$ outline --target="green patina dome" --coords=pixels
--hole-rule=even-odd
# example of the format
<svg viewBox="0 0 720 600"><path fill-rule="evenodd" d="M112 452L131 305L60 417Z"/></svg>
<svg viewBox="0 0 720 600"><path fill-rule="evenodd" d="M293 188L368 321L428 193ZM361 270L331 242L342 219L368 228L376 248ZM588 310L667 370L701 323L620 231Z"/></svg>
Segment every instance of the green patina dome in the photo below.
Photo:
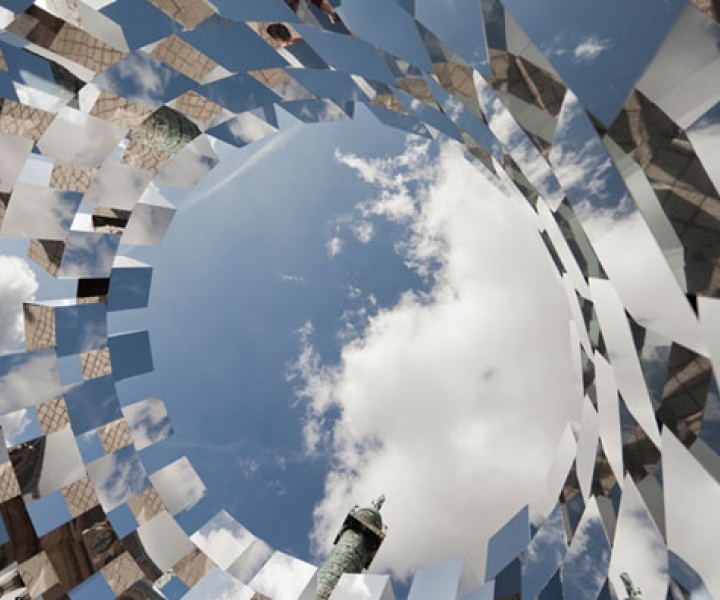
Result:
<svg viewBox="0 0 720 600"><path fill-rule="evenodd" d="M382 495L372 503L371 507L365 507L355 511L355 515L359 518L367 522L382 531L383 524L380 510L385 500L385 496Z"/></svg>
<svg viewBox="0 0 720 600"><path fill-rule="evenodd" d="M378 529L382 530L382 518L380 513L376 508L365 507L367 508L362 508L355 511L355 515L362 520L369 523Z"/></svg>

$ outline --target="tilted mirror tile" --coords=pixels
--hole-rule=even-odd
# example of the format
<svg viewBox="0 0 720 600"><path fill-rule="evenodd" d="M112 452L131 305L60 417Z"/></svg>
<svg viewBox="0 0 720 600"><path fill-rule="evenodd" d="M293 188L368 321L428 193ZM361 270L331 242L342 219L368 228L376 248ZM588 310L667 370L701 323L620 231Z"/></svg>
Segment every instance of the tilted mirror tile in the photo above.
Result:
<svg viewBox="0 0 720 600"><path fill-rule="evenodd" d="M269 597L277 597L298 598L314 596L316 566L312 565L276 550L270 557L257 574L249 582L250 587Z"/></svg>
<svg viewBox="0 0 720 600"><path fill-rule="evenodd" d="M18 184L10 197L0 233L4 237L21 237L30 238L34 237L51 240L64 240L68 235L73 218L79 206L81 200L80 193L55 190L23 184Z"/></svg>
<svg viewBox="0 0 720 600"><path fill-rule="evenodd" d="M125 129L121 126L67 107L57 115L43 135L38 141L38 147L44 155L69 162L81 164L90 167L99 167L117 146L126 134Z"/></svg>
<svg viewBox="0 0 720 600"><path fill-rule="evenodd" d="M190 509L194 505L204 496L206 490L201 480L185 456L151 474L149 478L152 484L162 497L170 514L174 515L181 511Z"/></svg>
<svg viewBox="0 0 720 600"><path fill-rule="evenodd" d="M239 600L252 600L256 595L252 589L233 578L224 571L218 568L216 568L209 573L198 582L184 598L202 600L200 599L215 597L219 598L224 597L236 598Z"/></svg>
<svg viewBox="0 0 720 600"><path fill-rule="evenodd" d="M492 579L506 567L530 541L529 536L528 510L526 506L510 519L502 529L493 535L488 544L488 554L485 575L486 580Z"/></svg>
<svg viewBox="0 0 720 600"><path fill-rule="evenodd" d="M260 539L255 538L253 541L243 552L226 570L240 581L251 581L253 578L272 555L274 551L267 543Z"/></svg>
<svg viewBox="0 0 720 600"><path fill-rule="evenodd" d="M479 582L466 569L463 559L457 559L442 564L420 570L415 574L409 591L408 600L429 600L433 598L440 599L461 597L476 587Z"/></svg>
<svg viewBox="0 0 720 600"><path fill-rule="evenodd" d="M141 525L137 530L138 537L153 564L163 571L170 569L173 565L194 547L177 523L165 510L152 519Z"/></svg>
<svg viewBox="0 0 720 600"><path fill-rule="evenodd" d="M71 231L65 242L58 245L51 245L50 240L41 242L45 251L45 256L36 261L58 277L67 279L108 277L113 259L119 245L119 235L81 231Z"/></svg>
<svg viewBox="0 0 720 600"><path fill-rule="evenodd" d="M0 148L6 159L0 167L0 192L5 193L12 191L15 183L22 170L25 165L33 146L32 140L2 132L0 135Z"/></svg>
<svg viewBox="0 0 720 600"><path fill-rule="evenodd" d="M567 553L567 540L560 507L556 507L543 523L527 548L527 553L523 560L522 571L522 597L534 598L550 580L563 561Z"/></svg>
<svg viewBox="0 0 720 600"><path fill-rule="evenodd" d="M102 506L108 512L149 486L146 472L138 455L132 446L127 446L113 453L98 459L87 465L87 471L94 484Z"/></svg>
<svg viewBox="0 0 720 600"><path fill-rule="evenodd" d="M20 354L16 354L0 357L0 406L3 413L53 400L61 395L60 381L58 376L57 363L57 356L53 348Z"/></svg>
<svg viewBox="0 0 720 600"><path fill-rule="evenodd" d="M44 433L41 429L41 425L39 420L37 411L33 408L25 408L11 413L7 413L0 417L0 423L7 447L16 446L33 439L41 437Z"/></svg>
<svg viewBox="0 0 720 600"><path fill-rule="evenodd" d="M113 378L116 382L123 379L139 375L151 371L153 367L148 331L138 331L109 337L108 344L111 358Z"/></svg>
<svg viewBox="0 0 720 600"><path fill-rule="evenodd" d="M39 498L60 489L64 486L70 484L84 476L84 467L71 430L67 428L32 440L14 448L10 455L24 498Z"/></svg>
<svg viewBox="0 0 720 600"><path fill-rule="evenodd" d="M77 435L82 434L89 430L113 421L121 416L120 407L112 376L104 376L70 386L63 391L72 427Z"/></svg>
<svg viewBox="0 0 720 600"><path fill-rule="evenodd" d="M125 418L136 449L141 450L165 438L172 433L172 426L164 402L159 397L153 397L131 404L122 407L122 412Z"/></svg>
<svg viewBox="0 0 720 600"><path fill-rule="evenodd" d="M649 597L660 597L665 596L668 584L667 552L662 534L656 527L640 495L634 487L632 481L627 479L623 489L623 496L619 513L617 527L613 542L613 556L609 569L611 581L620 594L623 588L620 575L624 573L631 572L637 581L643 581L643 593Z"/></svg>
<svg viewBox="0 0 720 600"><path fill-rule="evenodd" d="M395 600L395 596L388 576L362 574L364 575L344 574L338 583L330 598L334 600Z"/></svg>

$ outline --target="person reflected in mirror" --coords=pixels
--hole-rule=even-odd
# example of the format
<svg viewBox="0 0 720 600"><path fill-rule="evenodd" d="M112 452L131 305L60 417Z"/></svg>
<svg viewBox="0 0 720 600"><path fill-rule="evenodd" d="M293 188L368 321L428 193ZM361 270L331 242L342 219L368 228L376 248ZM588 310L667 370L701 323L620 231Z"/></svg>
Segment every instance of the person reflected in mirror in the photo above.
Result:
<svg viewBox="0 0 720 600"><path fill-rule="evenodd" d="M314 5L321 9L330 19L331 23L336 24L342 23L340 16L335 12L334 7L330 4L329 0L308 0ZM300 0L284 0L287 5L296 13L300 10Z"/></svg>
<svg viewBox="0 0 720 600"><path fill-rule="evenodd" d="M284 47L293 44L302 40L302 37L294 37L290 29L285 25L281 23L273 23L266 28L266 33L282 47Z"/></svg>

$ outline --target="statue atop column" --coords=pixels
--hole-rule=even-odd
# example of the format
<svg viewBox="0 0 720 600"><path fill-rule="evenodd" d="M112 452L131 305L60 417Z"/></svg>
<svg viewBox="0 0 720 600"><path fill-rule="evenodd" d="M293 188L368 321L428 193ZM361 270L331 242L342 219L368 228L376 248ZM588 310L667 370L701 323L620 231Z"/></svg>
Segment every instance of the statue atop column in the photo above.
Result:
<svg viewBox="0 0 720 600"><path fill-rule="evenodd" d="M334 546L327 559L318 572L316 594L317 600L328 600L343 573L359 573L368 568L375 556L385 536L380 510L385 500L384 494L372 502L371 507L359 508L353 508L346 517L334 542Z"/></svg>
<svg viewBox="0 0 720 600"><path fill-rule="evenodd" d="M628 573L625 572L620 574L621 579L628 595L627 600L632 600L641 599L642 592L640 588L635 585L632 579Z"/></svg>

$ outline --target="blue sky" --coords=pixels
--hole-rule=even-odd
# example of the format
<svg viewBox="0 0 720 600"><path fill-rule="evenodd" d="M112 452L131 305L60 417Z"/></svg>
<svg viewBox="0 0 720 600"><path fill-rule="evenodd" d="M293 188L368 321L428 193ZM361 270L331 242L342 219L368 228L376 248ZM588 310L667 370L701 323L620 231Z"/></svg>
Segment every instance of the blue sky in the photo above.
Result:
<svg viewBox="0 0 720 600"><path fill-rule="evenodd" d="M680 0L668 0L661 2L642 0L630 3L614 0L598 3L586 2L580 3L569 0L553 0L541 2L525 2L521 0L507 0L505 5L529 36L548 57L551 63L588 109L604 123L609 124L618 113L627 96L651 59L658 46L686 3Z"/></svg>
<svg viewBox="0 0 720 600"><path fill-rule="evenodd" d="M340 318L347 309L374 308L368 299L372 293L379 306L394 305L403 290L425 287L422 279L405 267L394 246L401 233L397 226L375 222L376 240L364 245L348 231L347 216L354 216L356 204L369 195L369 188L334 158L335 148L369 157L402 152L405 133L379 125L374 118L362 114L353 122L299 127L263 142L271 148L262 160L245 166L261 145L242 150L225 146L219 151L223 161L194 192L174 198L180 209L161 248L131 252L138 259L148 258L155 268L149 310L112 314L111 331L151 326L154 374L121 384L121 392L130 395L158 393L167 399L175 429L174 437L145 454L150 463L162 464L177 453L187 453L211 492L194 512L187 526L199 526L222 507L275 547L309 559L307 536L312 524L312 509L320 496L327 467L327 457L305 458L300 423L305 411L293 394L297 383L286 379L300 349L300 330L307 321L314 323L313 342L328 362L337 360L341 343L337 335L344 325ZM335 258L329 255L328 242L340 233L343 249Z"/></svg>
<svg viewBox="0 0 720 600"><path fill-rule="evenodd" d="M426 422L443 385L460 385L456 392L461 404L471 401L478 376L490 386L487 401L505 388L509 420L516 421L518 404L528 391L503 382L522 353L512 346L497 349L498 332L509 325L525 336L544 312L549 328L565 317L556 295L560 291L530 235L528 249L512 247L526 229L516 227L512 211L496 222L498 207L482 200L490 191L481 176L453 155L435 172L431 166L439 149L382 126L360 111L355 122L294 128L249 150L218 149L223 161L197 191L174 198L180 209L161 249L132 249L131 254L154 264L153 290L148 310L112 314L109 330L117 332L150 326L155 371L147 376L119 383L120 400L159 394L167 399L176 434L170 440L141 452L149 472L186 453L210 490L208 496L179 522L191 533L222 508L277 549L311 561L333 537L343 513L355 503L365 503L408 474L404 458L395 470L384 466L374 485L364 485L339 501L325 484L329 472L342 473L346 466L335 442L348 434L348 422L336 421L342 411L358 410L344 403L343 389L321 379L352 348L347 324L353 324L372 355L378 339L366 335L368 316L385 309L385 321L416 319L417 341L392 333L379 343L400 344L377 375L399 374L380 391L368 388L367 407L376 414L372 427L408 423L410 436L398 435L405 452L417 452L416 461L428 462L428 450L453 464L463 450L427 445L428 435L444 439L459 423ZM423 485L389 494L389 543L406 546L407 526L392 518L414 494L428 494L428 512L454 510ZM515 483L494 498L475 485L469 497L482 497L501 511L485 524L486 536L523 504ZM416 567L462 554L467 548L455 548L457 532L441 524L445 538L428 543L412 557ZM312 383L321 378L318 394L338 392L339 405L317 408L314 396L300 402L294 393L303 387L303 377ZM560 351L545 385L569 399L567 376L558 369L567 356ZM323 437L318 453L307 452L308 438L302 424L319 418ZM309 350L322 364L297 369L302 377L288 382L289 367ZM465 274L467 258L495 252L501 256ZM559 422L549 417L540 445L550 450ZM409 168L368 163L364 160L407 156ZM519 467L517 479L542 476L534 460ZM487 419L487 408L480 403L458 419ZM534 290L531 305L510 303L521 288ZM465 216L469 205L452 205L459 193L483 212ZM351 368L333 373L367 387L367 377L356 378ZM323 498L334 505L313 522L313 511ZM503 434L503 426L497 431L508 444L529 434L520 427L512 436ZM464 305L484 316L478 326L464 315ZM549 319L541 295L561 310ZM383 564L404 576L408 567L395 565L396 556ZM538 271L538 278L517 278L518 268ZM452 188L430 193L438 179L447 179ZM493 305L510 310L501 320L489 314ZM549 367L523 358L528 373ZM372 239L362 244L362 225L372 224ZM462 484L459 472L442 484L453 489ZM424 204L436 204L437 217L422 214ZM539 270L526 264L528 251L538 257ZM450 357L443 360L424 356L434 348ZM478 454L484 466L497 461L485 451ZM449 333L440 337L431 330L435 321ZM312 321L312 334L304 339L299 330ZM370 183L359 177L363 163L368 167ZM550 410L551 417L566 418L565 409ZM448 222L444 229L433 230L435 218ZM486 295L487 309L471 306ZM516 498L505 508L498 499L503 496ZM432 369L438 369L439 385L432 384ZM378 455L378 467L392 462ZM472 558L482 565L484 550ZM445 244L460 248L446 255ZM461 221L468 231L454 233ZM407 364L402 363L405 352L413 354ZM498 330L489 333L488 317ZM363 470L374 478L372 464ZM418 367L427 375L410 375ZM463 354L471 363L457 364ZM430 397L416 386L430 388ZM534 375L526 378L535 390ZM411 300L401 294L413 289ZM480 296L470 288L481 285ZM423 451L411 450L420 441ZM469 327L466 340L459 332Z"/></svg>

